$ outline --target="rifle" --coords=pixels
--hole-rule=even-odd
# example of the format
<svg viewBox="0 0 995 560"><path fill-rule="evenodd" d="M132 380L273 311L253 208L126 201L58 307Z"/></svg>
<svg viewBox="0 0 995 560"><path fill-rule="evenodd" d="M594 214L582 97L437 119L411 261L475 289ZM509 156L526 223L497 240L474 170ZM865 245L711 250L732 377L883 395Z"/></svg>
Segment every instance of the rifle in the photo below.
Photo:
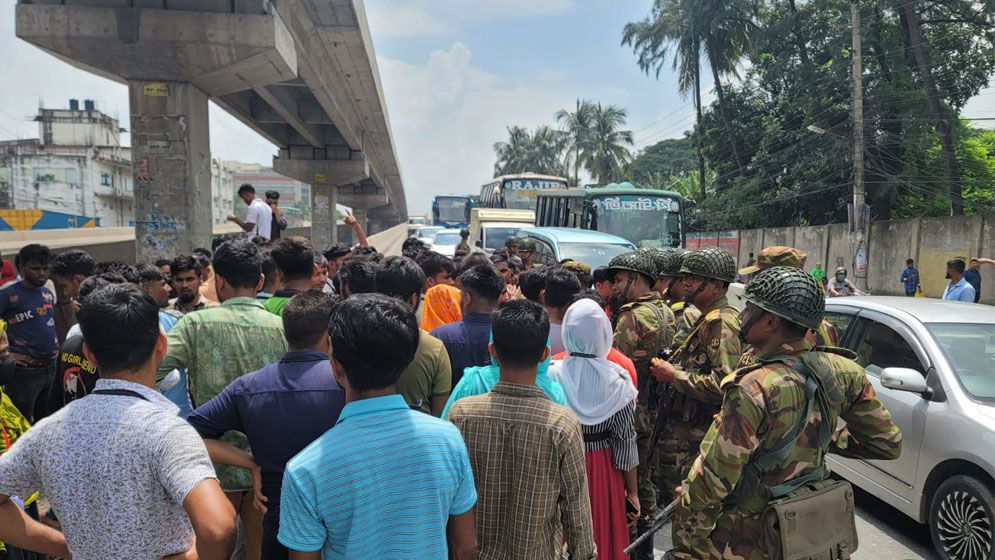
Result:
<svg viewBox="0 0 995 560"><path fill-rule="evenodd" d="M657 447L660 434L667 419L669 404L668 399L664 398L665 385L656 382L656 386L651 389L657 393L656 406L656 417L653 428L650 435L649 442L650 447L647 450L644 460L647 466L640 480L640 484L644 483L653 471L652 462ZM666 360L670 357L670 349L666 349L659 354L659 358Z"/></svg>
<svg viewBox="0 0 995 560"><path fill-rule="evenodd" d="M640 535L627 547L623 550L623 554L629 554L648 539L652 538L654 534L664 527L672 519L676 505L680 498L677 498L659 513L652 526L646 531Z"/></svg>

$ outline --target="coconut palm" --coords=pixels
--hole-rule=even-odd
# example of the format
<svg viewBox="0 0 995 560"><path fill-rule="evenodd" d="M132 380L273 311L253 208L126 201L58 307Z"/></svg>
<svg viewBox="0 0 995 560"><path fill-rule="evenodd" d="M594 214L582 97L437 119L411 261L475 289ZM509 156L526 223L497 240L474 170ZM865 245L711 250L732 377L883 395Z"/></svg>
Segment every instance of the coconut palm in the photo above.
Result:
<svg viewBox="0 0 995 560"><path fill-rule="evenodd" d="M604 105L597 103L593 109L589 141L580 155L585 168L595 180L602 184L624 178L626 167L632 157L630 147L634 145L633 133L629 130L620 130L625 126L627 114L625 109L612 105Z"/></svg>
<svg viewBox="0 0 995 560"><path fill-rule="evenodd" d="M494 147L497 158L495 165L495 176L514 173L531 172L550 174L559 174L563 172L562 158L566 145L566 134L547 126L539 126L531 133L523 127L512 126L507 128L509 137L508 142L495 142Z"/></svg>
<svg viewBox="0 0 995 560"><path fill-rule="evenodd" d="M594 104L587 100L577 99L575 110L571 112L565 109L558 111L555 115L556 120L563 128L568 138L568 156L571 160L574 173L574 184L579 186L579 171L581 163L581 153L587 151L590 141L591 131L593 126ZM566 162L568 166L571 162Z"/></svg>

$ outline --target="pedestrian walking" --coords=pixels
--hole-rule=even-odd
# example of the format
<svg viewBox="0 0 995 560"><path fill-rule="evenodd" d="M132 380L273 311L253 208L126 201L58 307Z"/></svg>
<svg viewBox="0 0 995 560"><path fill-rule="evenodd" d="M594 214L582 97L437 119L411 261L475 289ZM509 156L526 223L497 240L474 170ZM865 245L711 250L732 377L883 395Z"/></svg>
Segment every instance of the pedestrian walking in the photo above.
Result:
<svg viewBox="0 0 995 560"><path fill-rule="evenodd" d="M15 260L21 279L0 290L0 318L6 322L11 353L17 365L13 374L6 384L5 391L9 398L31 424L47 415L49 396L55 374L55 363L59 347L54 318L55 294L45 286L49 280L50 270L49 266L50 254L48 247L38 244L28 244L20 250Z"/></svg>
<svg viewBox="0 0 995 560"><path fill-rule="evenodd" d="M596 559L584 456L584 442L580 424L570 409L552 403L535 384L537 366L548 356L549 321L546 312L538 305L524 299L503 303L494 314L491 352L500 365L500 380L490 393L461 399L450 409L448 418L459 430L466 442L479 496L476 518L477 535L481 558L512 560L536 560L560 557L565 542L570 559Z"/></svg>
<svg viewBox="0 0 995 560"><path fill-rule="evenodd" d="M0 459L0 540L57 557L92 558L119 558L158 560L175 554L220 560L229 556L235 538L235 512L222 492L202 441L187 423L177 416L175 406L153 389L156 370L167 353L167 344L158 322L158 304L135 285L121 284L99 289L83 299L79 320L86 343L86 357L101 369L101 377L90 396L72 403L27 431ZM10 496L29 496L39 490L59 514L62 534L31 520L10 500Z"/></svg>
<svg viewBox="0 0 995 560"><path fill-rule="evenodd" d="M442 325L431 331L432 336L443 342L451 364L453 383L458 383L467 367L486 366L490 361L488 350L492 315L505 288L504 280L491 264L479 264L460 274L460 320Z"/></svg>
<svg viewBox="0 0 995 560"><path fill-rule="evenodd" d="M572 304L564 316L563 337L568 355L560 362L554 362L552 375L564 388L570 407L580 421L585 444L585 462L592 513L594 537L600 560L627 560L628 556L621 552L630 542L628 527L639 517L639 505L636 468L638 461L634 416L637 391L626 371L608 359L612 341L612 329L607 316L599 305L588 298Z"/></svg>
<svg viewBox="0 0 995 560"><path fill-rule="evenodd" d="M333 307L329 327L332 366L337 383L345 389L346 403L335 426L298 454L287 464L282 487L279 539L295 558L367 558L448 559L450 550L458 560L477 558L473 516L477 497L466 448L455 426L409 407L394 386L417 352L418 328L411 310L398 300L379 294L360 294L352 297Z"/></svg>
<svg viewBox="0 0 995 560"><path fill-rule="evenodd" d="M278 540L282 479L287 462L308 445L334 426L345 403L345 394L334 378L328 356L330 348L327 326L336 297L316 291L295 294L282 309L284 332L289 349L277 362L236 379L217 396L197 408L187 419L204 439L212 461L248 470L254 477L255 505L265 511L261 556L267 560L286 560L290 553ZM251 450L251 455L221 440L222 436L233 430L245 434Z"/></svg>
<svg viewBox="0 0 995 560"><path fill-rule="evenodd" d="M235 379L246 372L255 371L278 360L287 350L281 318L267 311L255 295L263 283L262 268L263 257L259 247L247 240L239 239L219 245L214 256L215 281L221 306L184 315L168 334L169 352L159 369L158 381L162 381L174 369L187 368L190 390L194 403L204 403L216 396ZM239 514L242 527L239 539L239 555L243 551L247 560L259 560L261 547L263 514L252 507L252 481L248 472L235 467L217 465L218 477L229 499ZM222 439L247 452L248 444L242 434L228 434Z"/></svg>
<svg viewBox="0 0 995 560"><path fill-rule="evenodd" d="M909 258L906 262L906 267L902 272L900 278L900 282L904 287L905 295L908 297L914 297L919 288L920 280L919 271L915 266L914 259Z"/></svg>
<svg viewBox="0 0 995 560"><path fill-rule="evenodd" d="M762 542L780 542L777 525L762 521L769 500L782 497L807 484L820 484L815 488L827 488L828 470L823 462L827 451L851 458L895 459L901 451L901 434L850 351L835 349L809 351L804 333L819 326L824 316L824 298L819 283L799 269L776 267L758 273L746 290L747 306L742 315L742 339L761 350L762 363L740 370L722 382L723 403L701 446L701 450L682 485L673 530L676 557L684 559L719 558L767 559L770 549ZM853 506L843 493L828 495L814 505L824 515L851 516L837 525L852 524ZM835 544L831 550L784 551L786 557L832 557L839 552ZM853 551L852 534L836 535L844 550ZM817 524L799 527L799 531L820 532L826 527ZM834 433L837 417L846 421L845 427ZM830 496L839 496L842 503L827 502ZM802 533L795 541L806 541ZM823 535L811 542L825 541Z"/></svg>
<svg viewBox="0 0 995 560"><path fill-rule="evenodd" d="M946 277L949 281L942 297L943 300L960 301L965 302L974 303L976 294L974 287L965 279L964 275L966 267L963 259L959 258L955 258L947 262L947 266Z"/></svg>

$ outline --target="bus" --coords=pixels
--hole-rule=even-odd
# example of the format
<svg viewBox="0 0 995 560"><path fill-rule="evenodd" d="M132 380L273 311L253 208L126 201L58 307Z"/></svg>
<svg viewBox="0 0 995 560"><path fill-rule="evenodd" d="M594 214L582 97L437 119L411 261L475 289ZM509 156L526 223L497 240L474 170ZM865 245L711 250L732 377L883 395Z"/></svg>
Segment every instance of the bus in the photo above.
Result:
<svg viewBox="0 0 995 560"><path fill-rule="evenodd" d="M567 178L533 173L520 173L522 174L504 175L496 178L482 187L479 199L481 207L488 208L519 209L535 211L537 194L541 192L567 189L568 185Z"/></svg>
<svg viewBox="0 0 995 560"><path fill-rule="evenodd" d="M663 190L637 188L629 182L619 184L591 185L581 189L571 189L539 193L537 200L536 225L548 227L566 227L595 230L616 235L629 240L639 247L674 248L683 246L684 238L683 209L683 198L679 193Z"/></svg>
<svg viewBox="0 0 995 560"><path fill-rule="evenodd" d="M463 229L469 227L471 211L476 205L476 197L469 195L441 195L434 198L432 204L432 211L433 225L442 226L446 228Z"/></svg>

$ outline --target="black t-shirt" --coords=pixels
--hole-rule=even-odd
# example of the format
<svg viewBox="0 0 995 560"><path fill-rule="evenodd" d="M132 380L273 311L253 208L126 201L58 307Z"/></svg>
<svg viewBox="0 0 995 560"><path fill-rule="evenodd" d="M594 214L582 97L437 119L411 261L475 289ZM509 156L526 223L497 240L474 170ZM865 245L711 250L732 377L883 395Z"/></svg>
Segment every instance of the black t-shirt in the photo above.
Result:
<svg viewBox="0 0 995 560"><path fill-rule="evenodd" d="M83 353L83 347L84 341L82 336L77 335L69 338L61 345L57 365L57 387L62 389L52 391L53 395L58 395L61 402L55 403L59 408L87 395L92 391L99 376L96 366L87 360Z"/></svg>

